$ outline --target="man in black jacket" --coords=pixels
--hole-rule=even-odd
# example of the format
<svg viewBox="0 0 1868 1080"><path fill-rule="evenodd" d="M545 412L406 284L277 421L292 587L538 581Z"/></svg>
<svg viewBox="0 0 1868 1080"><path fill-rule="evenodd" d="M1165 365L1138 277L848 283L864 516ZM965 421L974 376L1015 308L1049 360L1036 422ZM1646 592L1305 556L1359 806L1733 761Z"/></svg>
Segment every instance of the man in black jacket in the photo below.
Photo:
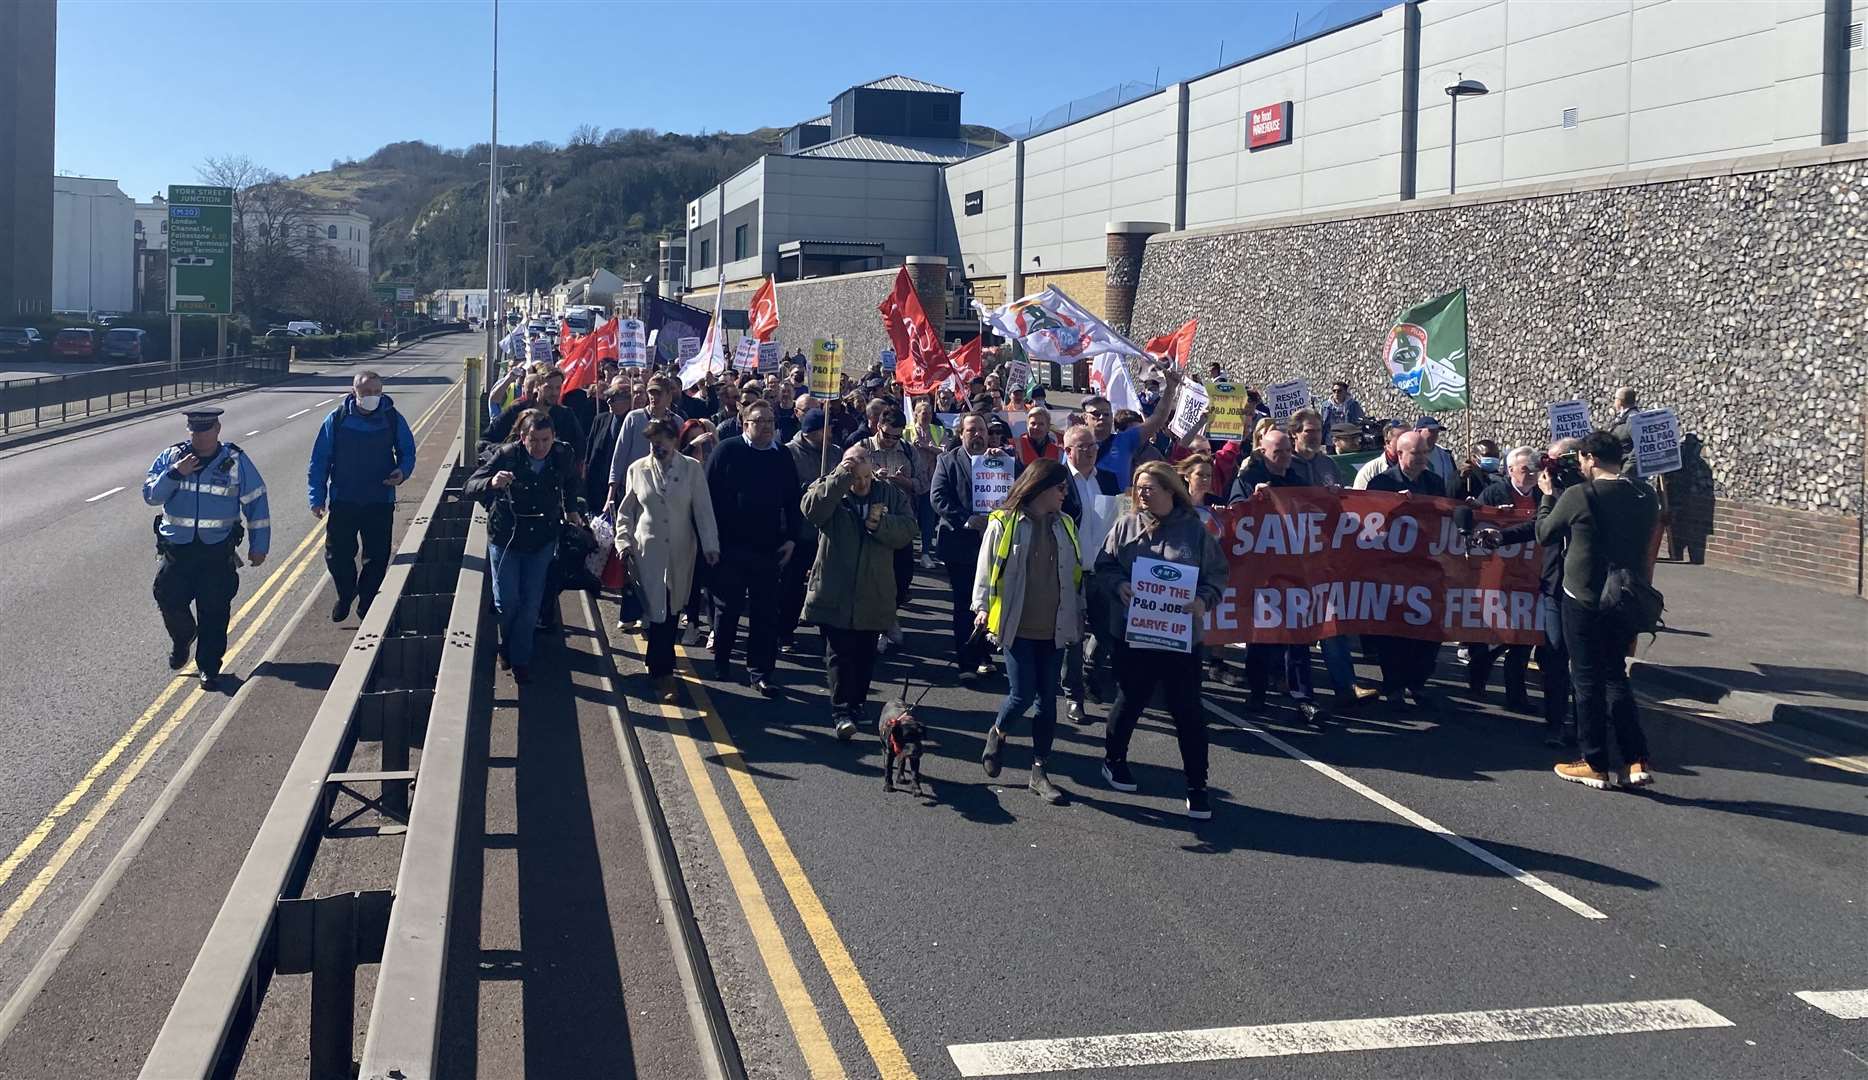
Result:
<svg viewBox="0 0 1868 1080"><path fill-rule="evenodd" d="M1493 664L1502 655L1504 659L1503 676L1508 709L1519 712L1529 711L1529 701L1526 689L1526 674L1532 650L1527 645L1490 646L1483 644L1470 644L1467 678L1469 690L1476 696L1483 696ZM1532 447L1518 447L1506 457L1504 476L1489 483L1475 496L1482 506L1533 510L1538 500L1536 481L1538 453Z"/></svg>
<svg viewBox="0 0 1868 1080"><path fill-rule="evenodd" d="M1424 693L1436 665L1440 642L1388 635L1366 635L1376 654L1382 673L1382 695L1392 707L1403 707L1403 693L1415 707L1428 707L1431 703ZM1446 489L1442 479L1428 468L1431 447L1425 433L1409 430L1395 439L1396 463L1368 481L1367 490L1446 497Z"/></svg>
<svg viewBox="0 0 1868 1080"><path fill-rule="evenodd" d="M618 378L610 383L607 395L604 400L605 410L597 415L588 436L589 444L585 459L585 497L587 505L593 508L603 507L607 501L610 467L616 446L621 434L623 420L629 410L630 398L626 382Z"/></svg>
<svg viewBox="0 0 1868 1080"><path fill-rule="evenodd" d="M721 442L707 463L707 478L722 543L722 556L709 585L715 605L713 663L713 679L727 682L742 609L748 614L746 658L748 684L768 697L776 692L770 682L776 660L781 608L781 571L796 554L801 494L792 455L777 441L774 413L769 402L754 400L741 409L743 435Z"/></svg>
<svg viewBox="0 0 1868 1080"><path fill-rule="evenodd" d="M975 675L988 673L988 644L984 634L975 634L971 603L972 587L988 509L973 506L973 460L987 452L986 417L969 411L959 421L958 444L938 458L930 494L937 520L936 547L946 568L954 610L952 623L956 663L961 681L970 681ZM1020 471L1015 453L1002 455L1015 475Z"/></svg>
<svg viewBox="0 0 1868 1080"><path fill-rule="evenodd" d="M1599 789L1652 784L1648 750L1625 665L1635 634L1618 613L1601 607L1603 590L1612 569L1626 571L1645 584L1649 574L1648 554L1660 508L1651 487L1622 474L1624 454L1620 440L1608 431L1596 431L1583 440L1579 455L1584 480L1558 494L1549 473L1540 474L1539 485L1544 495L1536 517L1536 531L1539 544L1564 544L1562 627L1570 651L1582 760L1555 766L1559 778ZM1606 740L1611 726L1625 769L1620 775L1612 769Z"/></svg>

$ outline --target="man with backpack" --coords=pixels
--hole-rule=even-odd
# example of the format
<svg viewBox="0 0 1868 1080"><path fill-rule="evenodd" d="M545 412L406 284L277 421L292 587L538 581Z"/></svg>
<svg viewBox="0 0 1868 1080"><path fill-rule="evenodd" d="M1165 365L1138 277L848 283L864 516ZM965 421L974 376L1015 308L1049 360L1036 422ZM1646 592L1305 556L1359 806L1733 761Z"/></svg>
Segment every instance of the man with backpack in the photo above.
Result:
<svg viewBox="0 0 1868 1080"><path fill-rule="evenodd" d="M388 565L396 488L414 472L416 445L409 425L384 393L380 374L364 369L353 378L353 390L325 419L312 448L308 472L309 505L314 517L328 517L324 560L338 596L331 612L334 623L348 618L354 600L360 615L366 614L381 584ZM361 573L356 562L360 546L362 554Z"/></svg>
<svg viewBox="0 0 1868 1080"><path fill-rule="evenodd" d="M1660 509L1652 489L1621 474L1624 454L1621 442L1609 431L1596 431L1584 439L1578 454L1584 481L1557 493L1549 471L1538 474L1543 496L1536 517L1536 538L1540 545L1564 544L1561 610L1563 637L1569 651L1582 760L1555 766L1559 778L1598 789L1651 784L1649 753L1626 670L1626 659L1636 635L1654 630L1659 620L1659 596L1651 588L1648 552ZM1612 768L1606 741L1611 726L1625 769L1619 774Z"/></svg>

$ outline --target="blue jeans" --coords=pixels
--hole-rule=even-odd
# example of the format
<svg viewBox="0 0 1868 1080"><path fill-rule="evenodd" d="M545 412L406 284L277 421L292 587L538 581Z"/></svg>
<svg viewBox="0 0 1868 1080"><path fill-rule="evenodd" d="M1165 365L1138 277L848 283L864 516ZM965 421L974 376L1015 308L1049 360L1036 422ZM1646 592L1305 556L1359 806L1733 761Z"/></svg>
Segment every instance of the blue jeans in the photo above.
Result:
<svg viewBox="0 0 1868 1080"><path fill-rule="evenodd" d="M489 542L489 554L493 572L493 599L497 614L500 641L510 664L516 667L529 665L531 659L537 622L543 601L547 574L555 554L555 543L534 552L519 552Z"/></svg>
<svg viewBox="0 0 1868 1080"><path fill-rule="evenodd" d="M1037 708L1032 727L1033 756L1035 762L1042 763L1050 753L1055 729L1057 693L1063 652L1050 640L1016 638L1004 652L1009 686L1008 694L995 720L995 725L1003 734L1010 734L1010 724L1022 717L1035 701Z"/></svg>
<svg viewBox="0 0 1868 1080"><path fill-rule="evenodd" d="M1355 674L1348 637L1340 635L1320 639L1319 646L1330 682L1337 695L1347 697L1353 694L1355 683Z"/></svg>

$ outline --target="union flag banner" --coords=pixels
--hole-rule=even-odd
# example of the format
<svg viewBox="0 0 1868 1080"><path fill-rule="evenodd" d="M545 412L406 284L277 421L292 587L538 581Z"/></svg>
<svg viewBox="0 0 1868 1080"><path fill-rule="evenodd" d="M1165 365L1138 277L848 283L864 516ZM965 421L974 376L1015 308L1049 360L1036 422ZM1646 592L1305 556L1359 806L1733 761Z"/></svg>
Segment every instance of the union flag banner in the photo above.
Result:
<svg viewBox="0 0 1868 1080"><path fill-rule="evenodd" d="M1243 642L1299 644L1345 634L1377 634L1433 641L1498 644L1541 643L1539 576L1542 556L1534 543L1506 545L1491 553L1469 548L1454 520L1458 500L1382 492L1323 488L1266 489L1247 501L1212 511L1209 523L1228 559L1229 575L1221 600L1207 615L1204 640L1208 644ZM1475 526L1508 526L1530 519L1530 511L1471 506Z"/></svg>
<svg viewBox="0 0 1868 1080"><path fill-rule="evenodd" d="M931 325L904 265L898 271L891 292L878 307L884 327L896 355L896 377L905 387L911 385L923 387L921 393L929 392L925 388L937 383L942 376L941 367L949 362L940 333Z"/></svg>

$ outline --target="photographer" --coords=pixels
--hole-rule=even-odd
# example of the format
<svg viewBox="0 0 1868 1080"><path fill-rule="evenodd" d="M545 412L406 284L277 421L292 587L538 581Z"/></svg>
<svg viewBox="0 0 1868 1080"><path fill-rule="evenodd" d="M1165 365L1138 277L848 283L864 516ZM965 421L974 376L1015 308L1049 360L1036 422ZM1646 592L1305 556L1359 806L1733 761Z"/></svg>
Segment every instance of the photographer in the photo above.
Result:
<svg viewBox="0 0 1868 1080"><path fill-rule="evenodd" d="M1600 604L1611 567L1626 570L1644 583L1649 579L1648 546L1660 510L1652 490L1621 475L1624 454L1620 441L1607 431L1595 431L1583 441L1578 456L1583 481L1559 493L1550 471L1541 472L1537 483L1544 496L1537 514L1535 532L1540 545L1564 544L1561 632L1569 647L1576 697L1582 760L1555 766L1559 778L1601 789L1617 786L1617 774L1608 767L1607 730L1612 723L1629 785L1644 785L1653 782L1647 766L1648 749L1624 663L1636 631Z"/></svg>
<svg viewBox="0 0 1868 1080"><path fill-rule="evenodd" d="M1576 721L1572 706L1570 660L1561 620L1564 551L1563 544L1546 544L1541 549L1539 622L1546 642L1533 650L1540 672L1546 728L1545 745L1554 748L1576 745ZM1577 453L1581 440L1564 439L1551 444L1546 454L1535 464L1533 474L1526 482L1535 495L1529 505L1542 502L1536 474L1549 473L1553 490L1559 493L1583 481ZM1480 529L1475 541L1486 547L1536 541L1536 521L1531 520L1503 529ZM1506 680L1509 695L1513 668L1508 658ZM1512 472L1513 498L1516 506L1518 475ZM1475 654L1474 666L1481 662Z"/></svg>
<svg viewBox="0 0 1868 1080"><path fill-rule="evenodd" d="M1529 704L1526 688L1526 673L1532 650L1528 645L1497 646L1471 645L1467 676L1469 688L1476 697L1484 694L1493 663L1502 654L1504 658L1504 681L1508 710L1528 712ZM1506 476L1487 485L1478 495L1477 500L1482 506L1534 510L1540 500L1536 480L1541 456L1532 447L1522 446L1511 451L1506 460ZM1535 520L1512 527L1522 531L1513 542L1527 542L1533 539ZM1543 576L1548 579L1553 561L1552 549L1544 550ZM1551 597L1561 594L1545 584L1540 593L1545 604L1555 603ZM1497 535L1500 530L1482 530L1475 538L1482 541L1488 532ZM1559 552L1554 560L1560 574L1561 557ZM1564 695L1567 700L1567 677L1564 673ZM1546 701L1551 696L1546 685ZM1545 668L1540 656L1540 671Z"/></svg>

